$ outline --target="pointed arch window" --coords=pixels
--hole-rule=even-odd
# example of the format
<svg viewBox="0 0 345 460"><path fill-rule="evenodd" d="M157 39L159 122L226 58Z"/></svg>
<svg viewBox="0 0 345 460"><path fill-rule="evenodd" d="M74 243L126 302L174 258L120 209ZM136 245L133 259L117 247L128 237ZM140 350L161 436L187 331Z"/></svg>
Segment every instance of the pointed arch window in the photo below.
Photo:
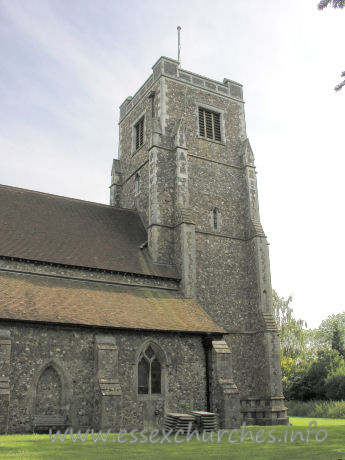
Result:
<svg viewBox="0 0 345 460"><path fill-rule="evenodd" d="M141 184L141 180L140 175L138 172L135 176L135 187L134 185L135 191L135 195L139 195L140 194Z"/></svg>
<svg viewBox="0 0 345 460"><path fill-rule="evenodd" d="M213 210L213 226L215 230L218 230L219 223L218 220L218 210L219 209L215 208Z"/></svg>
<svg viewBox="0 0 345 460"><path fill-rule="evenodd" d="M205 109L206 108L199 107L199 132L200 136L210 140L221 141L221 132L220 113Z"/></svg>
<svg viewBox="0 0 345 460"><path fill-rule="evenodd" d="M142 352L139 357L138 366L138 394L147 395L162 394L162 366L158 355L150 343Z"/></svg>
<svg viewBox="0 0 345 460"><path fill-rule="evenodd" d="M135 131L135 146L136 150L143 146L144 142L144 117L142 117L135 125L134 127Z"/></svg>

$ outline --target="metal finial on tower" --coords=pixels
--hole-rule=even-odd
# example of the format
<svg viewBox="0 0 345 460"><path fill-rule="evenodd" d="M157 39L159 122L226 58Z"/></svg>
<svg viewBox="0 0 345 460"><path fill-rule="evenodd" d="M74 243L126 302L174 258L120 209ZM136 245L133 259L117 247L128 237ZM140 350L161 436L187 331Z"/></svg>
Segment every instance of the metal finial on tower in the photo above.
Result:
<svg viewBox="0 0 345 460"><path fill-rule="evenodd" d="M181 26L179 26L177 27L178 35L178 59L179 67L181 67L180 50L181 49L180 36Z"/></svg>

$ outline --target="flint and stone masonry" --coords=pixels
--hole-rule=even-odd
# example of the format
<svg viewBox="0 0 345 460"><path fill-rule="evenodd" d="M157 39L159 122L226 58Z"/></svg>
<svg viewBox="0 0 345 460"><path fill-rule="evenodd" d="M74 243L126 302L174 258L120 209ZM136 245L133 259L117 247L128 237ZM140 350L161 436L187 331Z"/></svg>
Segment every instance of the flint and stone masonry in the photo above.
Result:
<svg viewBox="0 0 345 460"><path fill-rule="evenodd" d="M153 67L153 73L135 95L126 99L120 108L120 125L119 158L113 165L110 201L124 207L136 207L148 229L148 246L152 257L159 263L174 264L182 277L181 288L186 297L194 297L209 315L228 332L225 339L232 352L233 370L231 377L239 390L241 401L241 417L251 422L264 423L286 423L286 409L283 403L278 335L272 315L272 302L268 246L260 221L254 156L246 133L242 85L227 79L221 83L180 69L177 61L162 56ZM221 141L201 137L199 127L199 108L219 114ZM136 152L131 149L131 139L136 120L144 115L146 122L145 142ZM135 174L140 174L140 194L133 195ZM214 227L213 210L217 212L218 226Z"/></svg>
<svg viewBox="0 0 345 460"><path fill-rule="evenodd" d="M288 423L281 384L279 335L273 318L268 244L260 222L254 157L246 132L241 84L226 79L221 83L181 69L177 61L162 56L153 67L153 73L133 97L128 97L120 107L119 154L112 167L109 206L4 186L0 186L0 212L3 217L0 240L0 434L46 430L50 427L71 426L75 429L150 429L161 427L165 413L198 410L217 412L221 428L239 427L242 422L267 425ZM201 128L200 112L207 116L206 127Z"/></svg>

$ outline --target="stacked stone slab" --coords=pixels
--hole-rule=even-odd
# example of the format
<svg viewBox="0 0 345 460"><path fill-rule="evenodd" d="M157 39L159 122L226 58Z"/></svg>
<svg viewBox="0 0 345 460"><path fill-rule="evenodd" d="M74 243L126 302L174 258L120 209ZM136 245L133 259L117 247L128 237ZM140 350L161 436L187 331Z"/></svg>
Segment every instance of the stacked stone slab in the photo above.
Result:
<svg viewBox="0 0 345 460"><path fill-rule="evenodd" d="M170 430L174 433L185 434L189 431L191 431L194 429L196 417L190 414L172 413L167 413L165 417L163 427L166 432L170 431Z"/></svg>
<svg viewBox="0 0 345 460"><path fill-rule="evenodd" d="M217 414L209 412L201 411L192 411L191 414L195 416L195 424L197 428L200 432L206 431L217 431L219 427L217 419Z"/></svg>

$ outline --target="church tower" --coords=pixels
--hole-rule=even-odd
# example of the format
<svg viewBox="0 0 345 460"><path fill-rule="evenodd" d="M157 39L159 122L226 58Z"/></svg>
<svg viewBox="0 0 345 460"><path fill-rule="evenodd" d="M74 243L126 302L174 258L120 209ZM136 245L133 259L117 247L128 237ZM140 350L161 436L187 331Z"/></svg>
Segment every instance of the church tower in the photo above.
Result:
<svg viewBox="0 0 345 460"><path fill-rule="evenodd" d="M110 191L110 204L116 207L137 209L148 234L147 248L153 263L176 267L181 276L180 289L182 297L195 298L216 323L227 331L226 342L232 353L232 376L240 394L240 408L242 419L248 423L271 424L284 424L287 420L281 383L279 335L272 315L272 301L268 246L260 221L254 156L246 133L242 85L226 78L222 83L179 68L178 62L162 56L153 67L153 73L133 97L128 97L120 107L119 156L113 163Z"/></svg>

